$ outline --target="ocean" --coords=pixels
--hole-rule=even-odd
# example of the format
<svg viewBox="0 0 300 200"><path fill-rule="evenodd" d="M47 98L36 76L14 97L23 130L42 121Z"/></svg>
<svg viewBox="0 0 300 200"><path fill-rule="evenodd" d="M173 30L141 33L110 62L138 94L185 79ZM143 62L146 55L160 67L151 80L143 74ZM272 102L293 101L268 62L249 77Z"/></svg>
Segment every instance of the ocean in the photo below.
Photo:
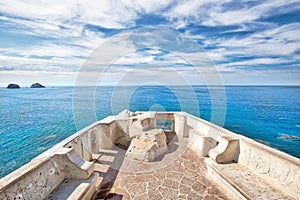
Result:
<svg viewBox="0 0 300 200"><path fill-rule="evenodd" d="M30 88L12 89L0 88L0 177L4 176L28 162L35 157L70 135L93 122L127 108L133 111L143 110L172 111L184 111L220 125L234 132L247 136L267 145L285 152L296 157L300 158L300 86L226 86L226 103L222 99L212 98L214 93L205 86L192 86L193 93L188 92L190 88L183 86L144 86L137 88L131 86L119 88L116 93L113 86L102 86L95 89L91 87L81 87L82 95L73 95L73 87L61 87L34 89ZM95 95L91 97L85 94L93 91ZM94 116L86 112L94 112Z"/></svg>

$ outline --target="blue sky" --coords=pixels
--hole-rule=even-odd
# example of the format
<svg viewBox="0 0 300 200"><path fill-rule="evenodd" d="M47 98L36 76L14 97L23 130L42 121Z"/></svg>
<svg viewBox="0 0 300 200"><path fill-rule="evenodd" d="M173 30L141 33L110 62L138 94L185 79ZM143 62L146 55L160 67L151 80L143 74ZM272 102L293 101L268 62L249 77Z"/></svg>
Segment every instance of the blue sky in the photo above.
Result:
<svg viewBox="0 0 300 200"><path fill-rule="evenodd" d="M273 0L267 1L247 1L241 0L237 1L223 0L213 1L192 0L188 1L170 0L158 0L148 1L142 0L104 1L72 0L34 1L1 0L0 5L0 86L5 86L10 83L17 83L23 86L28 86L35 82L40 82L46 85L74 85L80 68L91 53L101 44L117 34L133 29L150 27L174 30L196 41L213 61L225 84L262 85L300 85L300 1ZM142 69L146 65L154 65L152 64L175 66L177 71L182 71L191 84L201 84L202 82L195 77L193 72L188 70L186 62L171 52L152 49L142 52L137 50L117 59L115 66L115 72L130 73L131 66L138 66ZM116 84L118 80L114 76L118 73L110 73L103 80L103 84ZM140 77L157 76L147 71L135 74ZM135 73L132 73L132 80Z"/></svg>

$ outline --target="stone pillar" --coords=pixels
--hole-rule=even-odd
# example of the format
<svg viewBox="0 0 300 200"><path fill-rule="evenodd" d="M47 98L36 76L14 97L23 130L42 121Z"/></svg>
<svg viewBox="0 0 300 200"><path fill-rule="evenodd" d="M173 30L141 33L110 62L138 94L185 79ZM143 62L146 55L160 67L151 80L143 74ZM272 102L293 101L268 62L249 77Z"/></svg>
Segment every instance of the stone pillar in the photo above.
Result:
<svg viewBox="0 0 300 200"><path fill-rule="evenodd" d="M79 137L75 139L72 145L72 146L78 155L79 155L83 157L82 147L82 143L80 138Z"/></svg>
<svg viewBox="0 0 300 200"><path fill-rule="evenodd" d="M111 149L113 145L111 141L110 135L111 133L115 128L114 129L115 124L113 123L109 124L101 124L97 127L98 141L99 149Z"/></svg>
<svg viewBox="0 0 300 200"><path fill-rule="evenodd" d="M99 135L99 131L97 127L94 127L91 132L91 136L92 152L94 154L98 154L99 152L99 138L98 140Z"/></svg>
<svg viewBox="0 0 300 200"><path fill-rule="evenodd" d="M88 161L92 160L92 154L91 141L89 137L90 134L88 133L86 133L81 136L81 137L83 149L83 158Z"/></svg>
<svg viewBox="0 0 300 200"><path fill-rule="evenodd" d="M175 126L174 126L175 128L174 129L177 135L183 137L187 138L189 135L189 129L186 124L187 120L186 116L185 116L181 114L176 114L178 113L174 114L174 120Z"/></svg>

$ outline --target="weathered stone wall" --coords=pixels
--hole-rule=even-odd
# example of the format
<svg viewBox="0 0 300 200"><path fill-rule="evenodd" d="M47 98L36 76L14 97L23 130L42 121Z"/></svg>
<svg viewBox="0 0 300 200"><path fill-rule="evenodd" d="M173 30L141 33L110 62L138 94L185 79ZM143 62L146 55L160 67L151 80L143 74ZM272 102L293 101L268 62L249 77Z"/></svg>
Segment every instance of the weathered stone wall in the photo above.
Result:
<svg viewBox="0 0 300 200"><path fill-rule="evenodd" d="M64 179L88 179L93 172L94 168L93 163L87 162L81 157L72 149L62 149L52 156L34 160L15 171L2 179L1 178L0 193L0 199L43 199L47 197L50 193L60 185Z"/></svg>
<svg viewBox="0 0 300 200"><path fill-rule="evenodd" d="M98 130L97 123L95 123L69 137L35 158L31 161L0 180L0 199L44 199L65 179L87 179L93 172L94 167L93 163L86 161L91 159L93 146L96 143L92 141L97 137Z"/></svg>
<svg viewBox="0 0 300 200"><path fill-rule="evenodd" d="M42 199L46 197L66 178L72 178L85 179L92 173L93 169L92 163L84 161L92 159L92 153L96 153L99 148L109 149L113 144L120 143L126 145L129 139L129 121L125 118L120 118L108 117L87 127L59 143L30 162L7 176L1 179L0 184L0 199ZM214 161L222 163L222 159L228 157L232 157L231 161L236 161L241 165L245 166L272 185L287 194L292 196L297 199L300 199L300 160L287 154L258 143L248 138L234 133L201 119L195 117L183 112L177 112L173 113L160 113L153 115L153 119L148 119L144 122L146 126L155 126L155 120L172 120L175 131L178 137L189 137L189 142L190 148L196 152L198 156L210 156ZM230 148L238 144L238 148ZM217 156L221 155L221 159ZM231 143L235 144L230 146Z"/></svg>
<svg viewBox="0 0 300 200"><path fill-rule="evenodd" d="M236 162L241 165L246 166L249 170L253 171L267 182L288 195L292 196L296 199L300 199L300 161L299 159L250 139L222 128L204 120L197 118L186 113L182 114L186 116L186 125L190 129L189 133L189 144L191 149L196 152L197 155L202 156L207 156L206 153L211 147L206 146L205 139L211 137L219 144L214 149L210 150L211 154L208 156L213 156L215 154L235 154L233 155L222 155L225 156L232 156ZM234 144L235 150L226 151L226 148L230 150L229 142L239 140L238 147L237 149ZM223 145L224 152L220 152L216 151ZM175 119L181 119L185 120L183 116L176 117L175 113ZM177 130L183 131L182 128ZM211 158L214 160L217 158ZM180 120L178 120L181 124Z"/></svg>
<svg viewBox="0 0 300 200"><path fill-rule="evenodd" d="M289 155L256 142L247 138L242 138L240 145L240 154L239 158L238 163L245 166L251 170L255 172L274 186L280 189L289 195L297 198L295 199L300 199L300 160Z"/></svg>
<svg viewBox="0 0 300 200"><path fill-rule="evenodd" d="M191 115L186 113L183 114L186 115L186 125L190 127L190 128L202 133L203 134L212 138L217 141L219 140L223 130L222 128L216 125L204 120Z"/></svg>
<svg viewBox="0 0 300 200"><path fill-rule="evenodd" d="M51 157L41 161L32 162L25 165L16 171L12 173L8 176L1 180L0 193L0 199L43 199L47 197L64 179L65 175L64 173L58 164L57 158Z"/></svg>

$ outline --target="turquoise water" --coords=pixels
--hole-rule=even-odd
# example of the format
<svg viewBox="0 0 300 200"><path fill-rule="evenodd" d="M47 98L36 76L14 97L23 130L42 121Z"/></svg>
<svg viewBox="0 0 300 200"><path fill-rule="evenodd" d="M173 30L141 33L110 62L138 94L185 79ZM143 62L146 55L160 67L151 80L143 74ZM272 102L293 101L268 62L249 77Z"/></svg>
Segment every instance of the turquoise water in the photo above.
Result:
<svg viewBox="0 0 300 200"><path fill-rule="evenodd" d="M11 90L0 88L0 178L28 162L36 156L77 131L87 125L94 120L84 117L86 111L84 107L79 111L82 117L76 128L72 113L73 87L58 87L54 88L36 89L26 88ZM257 140L275 148L300 158L300 87L250 86L231 86L226 88L226 115L224 127L230 130ZM98 87L95 94L95 108L97 119L101 119L112 114L112 104L116 112L127 107L132 111L141 110L157 110L178 111L183 110L192 114L197 114L196 110L193 106L193 100L192 96L186 94L186 88L182 86L174 86L169 88L161 86L143 86L131 93L130 99L126 107L122 103L123 100L119 98L112 103L114 87ZM211 100L209 91L206 87L198 86L193 86L197 103L200 109L200 117L210 121L211 119ZM178 94L184 96L185 105L190 105L192 106L184 106L178 99ZM121 92L127 93L133 90L131 87L123 87ZM83 103L90 100L83 95L77 100ZM83 91L88 91L93 88L86 87ZM177 90L177 95L173 92Z"/></svg>

